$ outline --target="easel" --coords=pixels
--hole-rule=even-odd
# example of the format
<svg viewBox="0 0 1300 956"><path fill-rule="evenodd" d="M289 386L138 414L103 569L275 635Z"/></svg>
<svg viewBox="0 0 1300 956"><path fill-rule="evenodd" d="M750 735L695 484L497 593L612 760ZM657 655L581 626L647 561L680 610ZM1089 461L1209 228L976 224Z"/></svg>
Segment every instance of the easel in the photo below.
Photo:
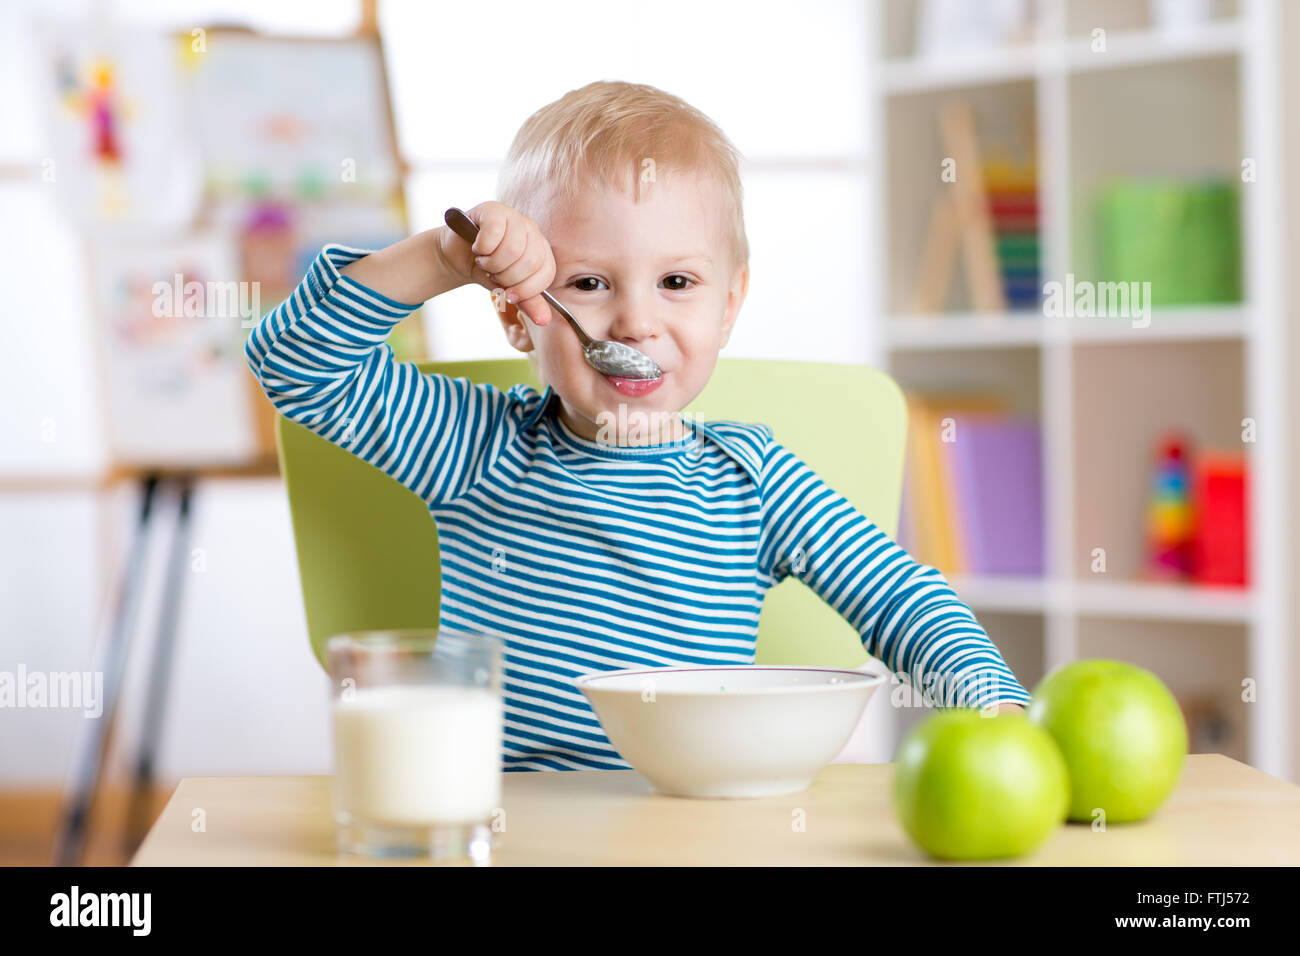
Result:
<svg viewBox="0 0 1300 956"><path fill-rule="evenodd" d="M164 499L175 500L175 527L167 549L168 558L155 641L147 669L143 732L133 760L123 850L128 857L137 849L149 825L148 799L153 787L177 639L177 626L184 596L184 573L192 523L193 503L200 478L265 478L279 475L273 424L277 413L250 377L249 383L262 410L257 426L259 450L257 457L239 465L195 468L112 466L99 484L101 490L129 481L139 488L139 505L99 644L99 668L104 675L103 710L100 720L86 721L74 747L73 762L52 854L53 865L76 865L84 858L90 817L100 787L105 759L109 753L123 676L128 662L145 580L145 560L149 541ZM397 146L382 45L377 28L375 0L363 0L361 24L355 37L334 41L311 37L300 42L322 43L366 40L375 44L384 81L380 83L392 152L399 171L395 197L400 204L403 230L410 233L400 175L403 170ZM287 38L276 36L268 40L283 43Z"/></svg>
<svg viewBox="0 0 1300 956"><path fill-rule="evenodd" d="M77 865L84 855L90 816L101 782L103 765L110 748L123 676L127 665L145 578L145 557L165 488L175 489L176 522L168 552L161 610L148 672L143 736L134 762L124 841L127 854L134 851L148 826L147 799L154 782L154 768L166 703L180 609L184 595L182 569L187 550L192 518L192 500L198 473L149 471L134 473L118 468L106 475L105 488L130 480L140 489L138 510L105 632L100 641L99 669L104 675L102 718L84 723L88 729L76 741L70 778L52 854L52 865ZM249 464L246 468L205 472L207 477L263 477L279 473L274 460Z"/></svg>
<svg viewBox="0 0 1300 956"><path fill-rule="evenodd" d="M951 103L941 107L939 117L942 143L946 156L954 161L956 181L945 185L944 194L935 200L927 230L913 301L913 312L921 315L944 311L952 277L956 247L962 245L972 304L976 311L1000 313L1006 310L1007 304L1000 277L993 229L972 108L967 103Z"/></svg>

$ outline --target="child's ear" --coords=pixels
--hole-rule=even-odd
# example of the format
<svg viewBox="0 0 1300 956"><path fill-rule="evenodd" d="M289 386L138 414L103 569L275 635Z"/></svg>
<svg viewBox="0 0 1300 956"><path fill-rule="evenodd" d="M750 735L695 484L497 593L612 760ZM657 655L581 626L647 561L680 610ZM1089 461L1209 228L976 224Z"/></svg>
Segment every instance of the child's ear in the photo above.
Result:
<svg viewBox="0 0 1300 956"><path fill-rule="evenodd" d="M519 312L516 306L501 299L500 303L505 309L495 309L504 331L508 342L519 352L529 352L534 350L535 346L531 338L531 333L526 320ZM494 307L498 300L494 297L493 301Z"/></svg>

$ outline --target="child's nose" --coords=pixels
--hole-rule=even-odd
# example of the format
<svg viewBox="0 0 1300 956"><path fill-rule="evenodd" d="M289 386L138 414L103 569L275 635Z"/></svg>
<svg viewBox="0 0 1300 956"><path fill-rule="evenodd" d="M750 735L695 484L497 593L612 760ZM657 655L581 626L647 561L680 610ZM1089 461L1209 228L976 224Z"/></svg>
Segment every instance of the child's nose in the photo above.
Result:
<svg viewBox="0 0 1300 956"><path fill-rule="evenodd" d="M611 340L627 343L633 343L654 337L658 332L658 324L648 304L625 304L616 311L614 319L607 334Z"/></svg>

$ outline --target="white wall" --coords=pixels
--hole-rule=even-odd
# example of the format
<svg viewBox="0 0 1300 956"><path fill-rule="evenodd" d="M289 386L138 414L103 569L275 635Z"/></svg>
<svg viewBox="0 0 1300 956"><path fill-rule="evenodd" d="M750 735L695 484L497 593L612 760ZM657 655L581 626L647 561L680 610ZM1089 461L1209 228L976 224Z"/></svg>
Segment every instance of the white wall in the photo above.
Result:
<svg viewBox="0 0 1300 956"><path fill-rule="evenodd" d="M0 495L0 646L0 669L15 674L20 663L30 672L83 671L90 669L94 629L100 613L97 600L101 584L101 563L93 545L99 509L93 493ZM0 711L0 786L21 782L61 782L78 726L86 720L79 711L7 708Z"/></svg>
<svg viewBox="0 0 1300 956"><path fill-rule="evenodd" d="M329 771L328 684L309 647L287 504L279 479L203 481L194 500L190 546L181 559L184 594L157 771L163 779L210 774L316 773ZM0 537L23 544L0 551L0 669L53 672L94 670L104 663L96 649L109 595L116 594L124 551L138 511L134 488L124 486L104 492L78 491L0 496ZM171 558L176 499L163 493L157 500L158 518L148 548L146 574L107 772L116 776L127 770L126 755L134 753L143 722L147 666L152 655L165 568ZM63 784L76 737L85 718L80 711L30 708L0 710L0 786Z"/></svg>

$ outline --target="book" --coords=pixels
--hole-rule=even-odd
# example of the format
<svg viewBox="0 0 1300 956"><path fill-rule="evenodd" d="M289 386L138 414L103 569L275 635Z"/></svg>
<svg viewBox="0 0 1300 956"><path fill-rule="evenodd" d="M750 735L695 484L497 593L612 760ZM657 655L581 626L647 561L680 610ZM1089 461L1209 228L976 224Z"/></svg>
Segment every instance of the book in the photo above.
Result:
<svg viewBox="0 0 1300 956"><path fill-rule="evenodd" d="M1043 531L1041 434L1037 422L1024 419L963 416L957 420L958 440L948 446L947 461L953 493L950 514L966 547L965 563L974 574L1035 576L1043 574Z"/></svg>
<svg viewBox="0 0 1300 956"><path fill-rule="evenodd" d="M995 420L1005 413L1005 403L998 396L966 393L913 393L908 394L909 434L905 470L909 551L921 562L937 568L945 574L960 574L969 572L967 531L960 523L954 508L956 497L953 474L947 462L950 447L960 444L969 434L962 425L963 421Z"/></svg>

